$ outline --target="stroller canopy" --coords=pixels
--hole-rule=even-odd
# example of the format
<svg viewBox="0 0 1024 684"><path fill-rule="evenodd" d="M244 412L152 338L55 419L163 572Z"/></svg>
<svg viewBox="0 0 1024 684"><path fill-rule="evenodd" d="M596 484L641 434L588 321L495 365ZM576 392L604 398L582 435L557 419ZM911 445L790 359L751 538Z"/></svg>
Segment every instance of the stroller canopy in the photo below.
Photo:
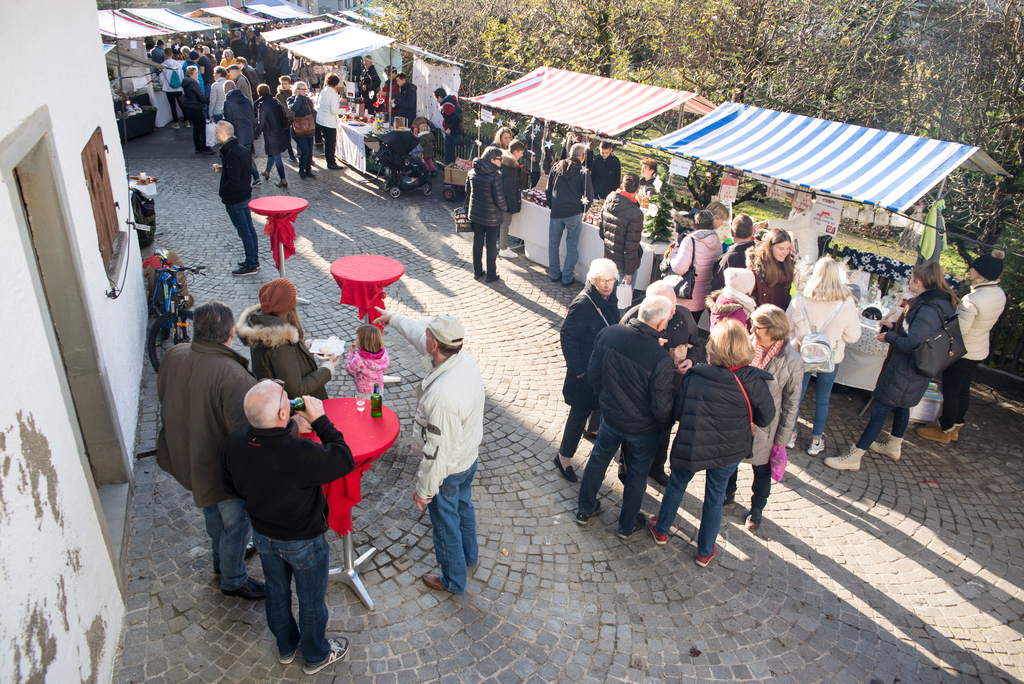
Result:
<svg viewBox="0 0 1024 684"><path fill-rule="evenodd" d="M393 131L380 135L378 139L382 145L386 146L399 155L409 155L419 144L419 138L409 131Z"/></svg>

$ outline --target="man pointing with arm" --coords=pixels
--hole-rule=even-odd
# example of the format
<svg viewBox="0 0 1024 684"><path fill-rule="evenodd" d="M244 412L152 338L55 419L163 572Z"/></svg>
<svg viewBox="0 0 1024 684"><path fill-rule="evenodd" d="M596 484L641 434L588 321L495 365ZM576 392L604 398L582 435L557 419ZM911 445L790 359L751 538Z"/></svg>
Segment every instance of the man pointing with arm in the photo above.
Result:
<svg viewBox="0 0 1024 684"><path fill-rule="evenodd" d="M380 316L375 323L392 327L421 353L427 372L418 391L419 397L412 433L412 449L420 462L413 499L420 510L426 505L432 522L435 553L440 569L440 574L425 573L422 580L432 588L458 594L466 592L468 566L475 566L478 559L475 512L472 501L472 484L483 434L484 390L480 369L474 357L463 350L464 328L454 315L443 313L427 319L417 320L379 310Z"/></svg>

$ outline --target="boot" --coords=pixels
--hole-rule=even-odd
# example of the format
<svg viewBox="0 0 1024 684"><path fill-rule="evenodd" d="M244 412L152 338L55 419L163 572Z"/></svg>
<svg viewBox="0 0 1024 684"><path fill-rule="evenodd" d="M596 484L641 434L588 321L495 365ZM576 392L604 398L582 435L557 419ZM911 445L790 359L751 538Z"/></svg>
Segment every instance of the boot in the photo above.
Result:
<svg viewBox="0 0 1024 684"><path fill-rule="evenodd" d="M919 437L927 440L934 441L944 444L949 444L951 440L953 430L947 431L943 430L939 424L934 424L919 428L916 431Z"/></svg>
<svg viewBox="0 0 1024 684"><path fill-rule="evenodd" d="M869 447L869 451L884 455L894 461L899 461L901 457L901 447L903 442L903 438L896 438L891 436L884 443L877 440Z"/></svg>
<svg viewBox="0 0 1024 684"><path fill-rule="evenodd" d="M958 441L958 437L960 429L963 425L962 422L961 424L955 424L953 429L950 434L951 441L955 442Z"/></svg>
<svg viewBox="0 0 1024 684"><path fill-rule="evenodd" d="M282 178L277 185L277 187L285 188L288 187L288 183L286 179Z"/></svg>
<svg viewBox="0 0 1024 684"><path fill-rule="evenodd" d="M828 457L824 459L825 465L836 470L845 470L856 471L860 469L861 461L865 451L856 447L856 445L852 445L845 456Z"/></svg>

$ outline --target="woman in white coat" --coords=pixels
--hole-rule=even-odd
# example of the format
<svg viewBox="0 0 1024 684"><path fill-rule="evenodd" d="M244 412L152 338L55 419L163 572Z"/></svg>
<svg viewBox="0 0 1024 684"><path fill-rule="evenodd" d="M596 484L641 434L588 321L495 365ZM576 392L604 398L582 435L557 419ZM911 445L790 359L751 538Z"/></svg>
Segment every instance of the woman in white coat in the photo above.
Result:
<svg viewBox="0 0 1024 684"><path fill-rule="evenodd" d="M315 120L316 128L323 140L326 165L328 169L335 170L342 168L336 163L335 156L337 137L338 116L341 112L340 103L340 77L333 73L328 75L323 89L320 94Z"/></svg>
<svg viewBox="0 0 1024 684"><path fill-rule="evenodd" d="M958 440L958 433L964 422L969 406L971 382L976 366L988 357L990 348L990 333L1005 308L1006 296L998 283L1003 267L1004 252L994 249L990 254L984 255L975 260L969 273L973 289L958 305L957 316L967 353L942 373L943 408L939 423L920 428L916 431L920 437L945 444Z"/></svg>

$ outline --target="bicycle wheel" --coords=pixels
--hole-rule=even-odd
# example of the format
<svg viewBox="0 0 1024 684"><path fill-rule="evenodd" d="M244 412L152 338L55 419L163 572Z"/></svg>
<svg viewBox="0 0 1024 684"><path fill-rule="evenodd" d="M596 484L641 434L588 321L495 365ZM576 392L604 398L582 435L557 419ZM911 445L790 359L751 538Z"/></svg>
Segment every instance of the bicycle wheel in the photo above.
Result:
<svg viewBox="0 0 1024 684"><path fill-rule="evenodd" d="M165 352L178 343L190 342L192 338L192 312L187 309L179 309L175 312L165 312L151 325L147 338L147 352L154 370L158 372L161 358Z"/></svg>

